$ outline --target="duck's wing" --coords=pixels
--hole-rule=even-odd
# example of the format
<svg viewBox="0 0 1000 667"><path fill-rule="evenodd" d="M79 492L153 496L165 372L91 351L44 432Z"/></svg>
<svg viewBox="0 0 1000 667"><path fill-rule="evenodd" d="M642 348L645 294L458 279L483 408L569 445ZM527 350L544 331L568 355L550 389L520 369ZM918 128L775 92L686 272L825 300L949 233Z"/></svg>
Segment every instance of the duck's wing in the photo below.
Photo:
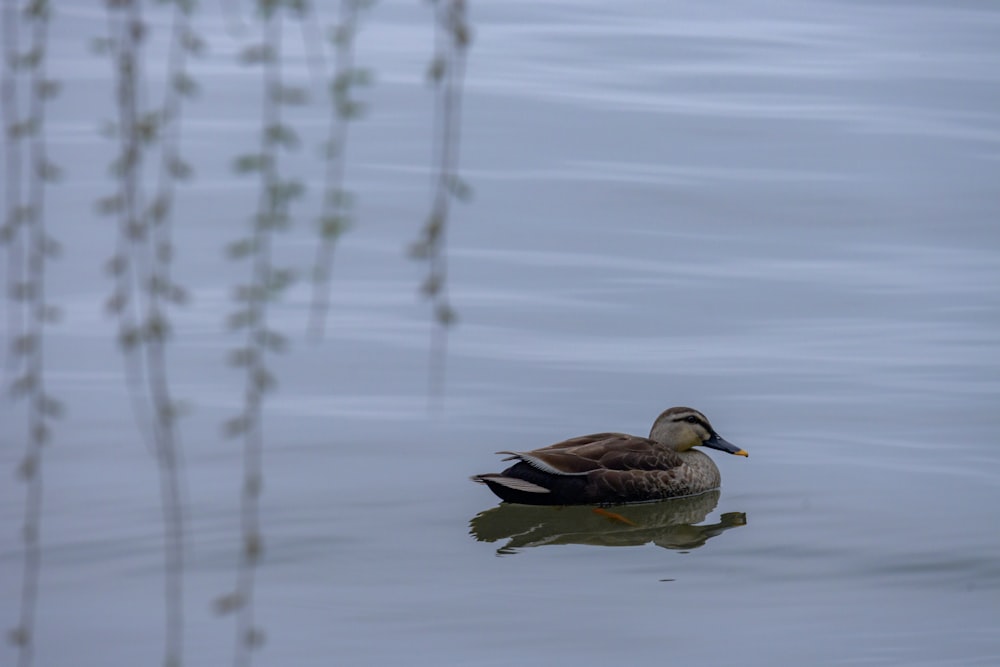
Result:
<svg viewBox="0 0 1000 667"><path fill-rule="evenodd" d="M558 475L585 475L596 470L637 470L641 471L668 470L682 464L676 452L648 438L619 433L598 433L574 438L539 449L524 452L502 451L497 453L509 455L504 460L519 460L547 473Z"/></svg>

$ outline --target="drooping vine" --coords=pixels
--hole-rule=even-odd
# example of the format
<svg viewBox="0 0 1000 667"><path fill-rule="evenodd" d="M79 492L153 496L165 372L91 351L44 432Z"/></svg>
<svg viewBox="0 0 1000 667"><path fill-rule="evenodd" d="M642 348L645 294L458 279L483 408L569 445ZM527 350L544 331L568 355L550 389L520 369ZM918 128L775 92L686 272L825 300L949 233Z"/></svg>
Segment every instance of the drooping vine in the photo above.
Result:
<svg viewBox="0 0 1000 667"><path fill-rule="evenodd" d="M254 599L256 572L265 551L260 523L260 499L263 488L263 408L265 396L275 387L275 379L269 367L269 357L285 348L286 338L270 326L269 306L283 294L293 281L293 273L273 264L274 235L290 225L289 205L303 193L302 183L285 177L281 170L280 157L282 152L297 148L299 141L296 132L283 121L282 108L305 101L304 91L283 82L281 69L283 16L286 12L301 19L307 7L296 0L258 0L257 7L262 33L260 42L245 49L240 57L246 65L260 66L262 77L261 125L258 151L238 157L234 166L237 172L257 175L258 202L248 235L230 245L229 254L232 259L249 263L249 281L236 288L235 299L239 307L227 319L230 329L244 333L244 344L231 352L230 363L242 372L244 379L243 402L240 413L227 422L226 429L231 436L242 438L244 470L240 509L242 542L235 591L216 600L217 611L236 613L236 641L234 665L249 665L253 651L263 643L264 634L254 621Z"/></svg>
<svg viewBox="0 0 1000 667"><path fill-rule="evenodd" d="M330 84L331 114L327 145L324 150L326 163L325 188L318 223L319 241L312 271L313 292L310 312L309 331L314 338L321 338L324 332L329 302L329 294L333 257L337 240L353 225L353 196L344 188L349 124L363 113L364 106L355 96L356 89L370 83L371 76L368 70L357 68L354 63L354 44L362 12L374 4L372 0L341 0L339 4L339 19L329 38L335 50L334 73Z"/></svg>
<svg viewBox="0 0 1000 667"><path fill-rule="evenodd" d="M191 169L179 154L183 101L197 93L197 87L187 70L187 57L200 53L203 43L190 25L194 4L188 0L166 0L174 6L167 66L167 85L159 108L145 105L143 54L148 29L139 0L121 0L108 4L109 36L94 45L110 56L115 74L117 119L108 129L120 148L111 170L116 182L116 192L100 201L97 208L117 221L117 249L106 265L115 285L106 307L116 318L129 388L137 423L157 461L164 526L165 664L174 667L181 664L183 651L183 590L184 534L180 435L176 424L180 412L169 383L167 346L171 333L168 311L186 301L186 291L172 280L171 265L174 255L172 236L172 213L176 183L190 177ZM155 179L151 197L146 197L146 174Z"/></svg>
<svg viewBox="0 0 1000 667"><path fill-rule="evenodd" d="M443 392L444 372L448 329L455 321L456 315L447 294L447 268L446 241L451 199L466 201L471 195L471 189L458 175L462 90L467 52L471 41L471 28L467 22L466 0L431 0L435 19L435 53L428 71L428 78L435 90L433 178L430 211L416 241L410 245L410 256L427 263L427 274L420 291L431 301L436 325L432 335L431 350L431 396L439 396Z"/></svg>
<svg viewBox="0 0 1000 667"><path fill-rule="evenodd" d="M26 250L25 215L23 199L24 150L31 125L27 119L23 120L20 105L20 95L25 62L20 50L22 24L19 0L4 0L2 19L3 53L2 79L0 79L0 103L3 117L4 175L4 191L6 207L0 233L0 243L4 247L7 272L5 289L6 339L10 344L3 350L5 371L8 376L15 372L15 365L22 360L23 354L19 353L13 344L24 332L25 309L23 295Z"/></svg>
<svg viewBox="0 0 1000 667"><path fill-rule="evenodd" d="M94 43L112 62L115 118L105 128L117 152L111 170L115 190L96 205L116 225L116 247L107 264L112 287L106 306L115 319L133 411L143 437L157 460L164 528L166 666L175 667L183 660L183 484L179 408L168 378L171 312L186 299L172 272L175 187L192 173L181 154L181 120L185 101L198 90L186 63L203 45L191 26L195 0L157 0L173 10L167 58L167 86L162 99L150 90L144 58L152 25L144 20L141 0L107 1L108 35ZM12 345L2 353L13 393L25 401L28 439L19 475L27 483L24 531L25 559L20 623L9 634L20 649L20 665L30 665L34 654L34 623L41 559L42 453L62 406L47 392L43 337L59 313L47 300L46 267L59 250L47 229L44 208L46 190L59 173L45 152L45 105L59 88L46 77L47 32L52 4L46 0L3 0L3 63L0 91L4 121L4 217L0 235L6 257L7 295L5 326ZM219 608L237 612L236 664L247 664L264 635L253 620L254 581L263 552L259 513L263 476L263 405L275 382L269 362L287 343L272 326L269 308L293 281L292 272L274 265L274 235L290 223L289 208L303 188L280 169L281 155L298 145L297 135L283 120L282 108L304 101L304 92L283 83L281 69L281 15L302 18L310 9L304 0L255 0L263 39L243 53L244 62L261 66L264 90L259 151L237 158L237 169L258 177L259 198L248 236L229 247L232 257L246 261L250 278L236 290L237 308L228 321L245 339L230 357L244 377L243 407L226 428L243 443L244 479L241 501L242 544L235 592L219 600ZM432 302L435 325L431 356L440 372L431 387L441 387L447 330L456 317L447 295L446 231L451 201L467 199L470 190L458 176L461 91L470 33L464 0L433 0L437 50L428 72L436 97L434 175L430 211L411 253L428 264L422 292ZM338 241L354 220L354 207L346 182L349 126L364 110L357 91L371 80L367 71L355 65L354 46L361 19L373 0L340 0L338 22L331 36L336 59L330 85L332 105L322 207L318 217L319 238L314 265L310 332L322 335L328 307L332 263ZM232 14L238 13L237 3L226 3Z"/></svg>
<svg viewBox="0 0 1000 667"><path fill-rule="evenodd" d="M9 632L9 638L18 648L18 666L27 667L33 663L36 648L35 623L41 568L41 531L43 492L42 463L44 447L51 437L51 424L61 413L62 405L46 390L45 329L59 318L59 310L47 301L46 264L58 254L59 244L47 232L46 189L60 174L49 158L46 143L46 104L58 91L58 84L48 78L46 66L51 8L46 0L33 0L20 8L11 0L4 4L3 31L5 45L2 93L6 160L4 184L7 205L0 235L8 251L8 312L16 315L11 327L11 395L25 400L27 428L25 452L18 469L18 476L26 485L22 538L24 546L19 624ZM20 52L20 32L28 32L31 46L24 52ZM26 110L19 107L19 83L27 88Z"/></svg>

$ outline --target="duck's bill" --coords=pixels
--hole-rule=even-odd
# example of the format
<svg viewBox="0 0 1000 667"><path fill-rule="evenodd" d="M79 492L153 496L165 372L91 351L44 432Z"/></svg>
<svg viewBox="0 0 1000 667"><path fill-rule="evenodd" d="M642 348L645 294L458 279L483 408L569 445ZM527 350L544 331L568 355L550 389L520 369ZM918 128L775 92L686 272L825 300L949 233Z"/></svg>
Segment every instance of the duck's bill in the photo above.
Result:
<svg viewBox="0 0 1000 667"><path fill-rule="evenodd" d="M713 433L711 437L702 443L704 446L708 447L732 454L747 457L749 453L727 441L717 434Z"/></svg>

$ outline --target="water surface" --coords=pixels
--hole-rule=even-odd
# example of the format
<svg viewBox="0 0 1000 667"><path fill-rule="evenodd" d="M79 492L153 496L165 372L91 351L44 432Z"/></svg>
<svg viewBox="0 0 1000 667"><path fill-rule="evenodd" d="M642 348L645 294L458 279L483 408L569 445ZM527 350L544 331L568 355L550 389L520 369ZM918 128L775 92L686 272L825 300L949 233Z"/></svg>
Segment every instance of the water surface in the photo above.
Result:
<svg viewBox="0 0 1000 667"><path fill-rule="evenodd" d="M263 522L267 552L259 575L258 620L268 639L254 660L261 665L511 664L681 662L704 665L990 665L1000 663L1000 542L995 509L1000 498L1000 343L1000 198L1000 11L986 3L811 2L472 2L475 35L466 91L462 165L475 201L455 209L449 242L451 296L461 321L449 336L446 390L440 409L427 411L429 313L416 295L422 269L403 256L428 207L430 98L422 79L431 48L428 13L415 2L380 2L360 38L358 58L378 72L369 117L356 125L347 184L357 192L360 220L338 251L328 339L304 342L309 290L296 287L275 316L297 342L276 364L281 389L267 404ZM105 29L102 12L70 3L56 14L52 71L65 85L52 113L52 152L68 175L51 196L52 231L67 248L50 275L52 298L66 313L49 337L50 384L69 409L45 458L44 564L38 621L38 664L155 665L162 652L162 547L157 471L131 420L111 324L99 309L110 287L99 267L114 243L111 225L93 214L93 201L112 189L102 172L113 151L93 129L112 113L107 65L87 54L89 38ZM239 271L222 257L251 214L253 184L230 173L229 162L255 135L256 76L235 64L236 45L214 7L202 15L212 52L194 71L206 91L185 120L185 148L199 175L178 201L178 271L194 299L176 318L171 370L176 392L193 407L183 424L188 535L186 664L215 665L231 660L233 623L212 613L211 601L232 589L238 553L239 446L220 433L241 402L240 378L224 361L235 342L222 323ZM501 469L497 449L528 449L582 433L615 430L644 434L659 411L673 404L697 407L750 458L715 456L725 480L720 495L693 516L639 509L642 530L583 510L573 519L503 507L468 475ZM0 484L0 626L16 625L23 487ZM293 168L310 186L299 223L277 246L279 261L307 267L322 172L314 150L303 149ZM22 407L3 402L0 461L10 480L21 454ZM316 105L294 113L307 147L322 141L326 118ZM289 75L309 81L297 36L289 32Z"/></svg>

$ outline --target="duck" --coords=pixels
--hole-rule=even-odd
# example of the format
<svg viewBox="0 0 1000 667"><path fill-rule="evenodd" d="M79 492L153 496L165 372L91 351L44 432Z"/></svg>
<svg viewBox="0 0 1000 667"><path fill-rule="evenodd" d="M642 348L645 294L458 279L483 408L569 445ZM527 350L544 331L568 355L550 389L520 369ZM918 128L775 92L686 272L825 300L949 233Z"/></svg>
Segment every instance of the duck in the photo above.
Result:
<svg viewBox="0 0 1000 667"><path fill-rule="evenodd" d="M724 439L717 433L703 413L688 407L672 407L662 412L654 421L648 437L619 433L599 433L575 437L542 448L529 451L501 451L496 453L507 455L502 461L517 461L502 472L473 475L472 480L485 485L505 502L532 505L609 505L655 501L701 494L718 489L721 485L721 475L713 460L695 447L705 447L748 458L748 452Z"/></svg>

